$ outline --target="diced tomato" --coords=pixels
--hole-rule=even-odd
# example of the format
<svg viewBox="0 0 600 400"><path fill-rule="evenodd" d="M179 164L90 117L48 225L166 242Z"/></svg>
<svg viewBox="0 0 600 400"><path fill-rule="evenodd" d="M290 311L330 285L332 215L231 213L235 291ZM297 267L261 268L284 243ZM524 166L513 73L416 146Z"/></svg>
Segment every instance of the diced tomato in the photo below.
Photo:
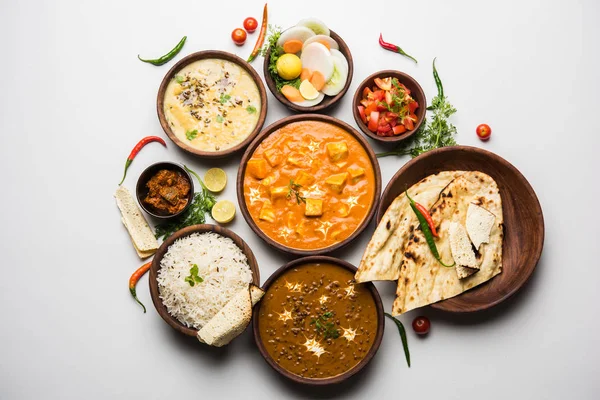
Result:
<svg viewBox="0 0 600 400"><path fill-rule="evenodd" d="M413 101L408 103L408 110L412 115L419 106L418 102L417 101Z"/></svg>
<svg viewBox="0 0 600 400"><path fill-rule="evenodd" d="M398 116L398 114L391 112L387 112L385 116L385 118L387 122L391 122L397 120Z"/></svg>
<svg viewBox="0 0 600 400"><path fill-rule="evenodd" d="M392 85L391 78L387 77L389 78L380 79L382 78L376 78L375 77L374 82L380 89L388 91L392 88Z"/></svg>
<svg viewBox="0 0 600 400"><path fill-rule="evenodd" d="M385 97L385 92L382 90L377 90L372 93L373 100L378 101L383 101Z"/></svg>
<svg viewBox="0 0 600 400"><path fill-rule="evenodd" d="M366 107L373 101L365 99L364 99L363 98L360 102L362 106Z"/></svg>
<svg viewBox="0 0 600 400"><path fill-rule="evenodd" d="M390 91L386 91L385 94L385 100L387 104L391 106L393 103L393 97Z"/></svg>
<svg viewBox="0 0 600 400"><path fill-rule="evenodd" d="M365 115L370 116L371 113L375 111L378 111L378 109L377 105L375 101L371 101L367 106L365 109Z"/></svg>
<svg viewBox="0 0 600 400"><path fill-rule="evenodd" d="M392 128L392 130L394 135L399 135L407 131L404 125L397 125Z"/></svg>
<svg viewBox="0 0 600 400"><path fill-rule="evenodd" d="M390 125L393 127L394 127L398 124L397 119L393 119L395 120L390 121Z"/></svg>
<svg viewBox="0 0 600 400"><path fill-rule="evenodd" d="M369 94L372 93L371 89L369 87L365 87L363 91L363 98L368 97Z"/></svg>
<svg viewBox="0 0 600 400"><path fill-rule="evenodd" d="M367 121L365 113L365 107L363 106L358 106L358 111L361 119L363 123L367 124Z"/></svg>
<svg viewBox="0 0 600 400"><path fill-rule="evenodd" d="M377 102L377 111L387 111L388 109L385 103L383 102Z"/></svg>
<svg viewBox="0 0 600 400"><path fill-rule="evenodd" d="M379 117L379 112L375 111L374 111L370 113L370 119L368 125L368 129L373 132L376 132L378 127Z"/></svg>
<svg viewBox="0 0 600 400"><path fill-rule="evenodd" d="M405 127L407 130L411 130L414 129L414 122L416 122L416 117L414 114L410 114L404 118L402 122Z"/></svg>
<svg viewBox="0 0 600 400"><path fill-rule="evenodd" d="M383 125L380 125L377 129L377 133L380 134L384 134L391 131L392 129L391 125L387 123Z"/></svg>

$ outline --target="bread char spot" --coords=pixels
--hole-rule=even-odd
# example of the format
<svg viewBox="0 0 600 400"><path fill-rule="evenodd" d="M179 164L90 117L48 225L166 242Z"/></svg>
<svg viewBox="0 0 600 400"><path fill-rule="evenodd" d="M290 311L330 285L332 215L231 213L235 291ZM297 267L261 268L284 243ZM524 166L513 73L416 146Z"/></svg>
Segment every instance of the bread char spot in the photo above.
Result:
<svg viewBox="0 0 600 400"><path fill-rule="evenodd" d="M386 224L386 229L389 230L391 229L391 222L389 219Z"/></svg>

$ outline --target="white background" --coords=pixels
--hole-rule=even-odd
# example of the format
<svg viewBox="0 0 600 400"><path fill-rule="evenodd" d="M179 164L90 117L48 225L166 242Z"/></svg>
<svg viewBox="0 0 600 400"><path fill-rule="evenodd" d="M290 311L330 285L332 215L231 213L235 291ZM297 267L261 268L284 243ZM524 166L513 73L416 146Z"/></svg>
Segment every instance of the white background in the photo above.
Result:
<svg viewBox="0 0 600 400"><path fill-rule="evenodd" d="M319 17L344 38L354 55L354 77L349 91L332 115L355 126L350 109L353 92L364 77L380 69L400 69L418 79L430 100L436 93L430 64L434 56L450 102L459 110L452 121L458 128L457 142L492 150L518 167L535 189L543 208L546 226L545 250L533 277L517 296L488 312L460 317L427 309L419 311L432 319L432 333L422 340L409 331L413 368L407 368L396 328L388 321L381 349L368 368L355 379L335 388L310 389L285 381L262 360L249 330L226 349L211 349L173 331L154 311L147 288L147 276L139 282L139 297L150 309L145 315L130 297L126 281L140 263L122 226L113 195L129 150L143 135L164 135L156 118L156 94L161 79L174 62L160 68L137 61L136 54L151 57L163 54L186 34L189 40L176 60L198 50L221 49L247 57L258 34L250 35L245 47L235 48L229 35L247 16L262 17L262 1L85 1L33 2L2 0L0 7L0 171L1 274L0 279L0 399L317 398L559 399L597 399L600 394L599 286L600 264L598 201L600 78L600 4L596 1L441 1L271 2L270 21L287 28L303 17ZM133 190L138 174L150 163L162 160L182 161L201 173L215 165L226 168L231 182L220 198L235 200L235 177L239 157L216 163L189 156L168 141L168 150L156 144L146 147L134 161L124 185ZM287 259L254 236L239 212L231 227L250 244L259 261L262 282ZM373 223L352 246L335 254L357 265L374 227ZM379 32L420 60L419 64L378 48ZM384 185L408 158L381 159ZM269 94L268 124L291 114ZM474 128L485 121L493 128L493 138L485 144L477 139ZM387 311L391 310L394 283L378 284ZM408 328L416 313L401 317ZM252 64L262 76L262 58Z"/></svg>

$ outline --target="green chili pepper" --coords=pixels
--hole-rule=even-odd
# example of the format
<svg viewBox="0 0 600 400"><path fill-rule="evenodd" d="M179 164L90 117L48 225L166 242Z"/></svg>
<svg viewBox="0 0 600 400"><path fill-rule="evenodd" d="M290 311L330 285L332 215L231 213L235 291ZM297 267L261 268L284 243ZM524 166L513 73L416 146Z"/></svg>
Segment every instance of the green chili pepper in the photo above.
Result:
<svg viewBox="0 0 600 400"><path fill-rule="evenodd" d="M443 85L437 71L435 64L436 58L434 58L433 63L433 74L434 78L438 91L438 95L440 99L444 97Z"/></svg>
<svg viewBox="0 0 600 400"><path fill-rule="evenodd" d="M452 267L455 265L455 261L452 265L445 265L441 259L435 243L433 235L425 218L421 212L417 209L414 201L409 195L406 190L406 195L409 200L411 209L413 210L417 217L419 221L421 229L426 239L426 241L431 251L435 258L442 266L447 267Z"/></svg>
<svg viewBox="0 0 600 400"><path fill-rule="evenodd" d="M384 313L386 317L387 317L393 320L397 327L401 338L405 355L408 366L410 367L410 354L409 352L407 338L405 329L402 323L402 322L395 318L390 314L388 313Z"/></svg>
<svg viewBox="0 0 600 400"><path fill-rule="evenodd" d="M138 59L141 61L152 64L158 66L162 65L166 63L175 57L180 51L184 45L187 38L185 35L180 41L173 49L163 56L159 58L155 59L142 59L138 54Z"/></svg>

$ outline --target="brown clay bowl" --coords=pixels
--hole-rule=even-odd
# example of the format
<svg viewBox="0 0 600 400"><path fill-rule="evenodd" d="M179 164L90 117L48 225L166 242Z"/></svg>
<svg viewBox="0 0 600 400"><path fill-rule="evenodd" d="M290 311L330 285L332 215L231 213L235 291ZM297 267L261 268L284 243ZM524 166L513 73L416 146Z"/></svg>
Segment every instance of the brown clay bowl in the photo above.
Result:
<svg viewBox="0 0 600 400"><path fill-rule="evenodd" d="M336 250L345 246L353 240L365 229L372 218L375 214L379 197L381 192L381 174L377 158L371 147L363 136L348 124L335 118L319 114L303 114L284 118L272 124L262 131L248 147L243 155L238 172L236 185L237 189L238 204L246 222L257 235L271 246L283 252L301 256L307 256L323 254ZM349 237L342 241L328 247L314 250L310 250L298 249L286 246L272 239L261 230L253 219L248 210L244 196L244 177L248 160L252 157L253 153L266 137L284 126L291 123L301 121L318 121L332 124L340 127L353 136L363 147L368 155L374 170L375 182L374 200L369 211L359 226Z"/></svg>
<svg viewBox="0 0 600 400"><path fill-rule="evenodd" d="M162 219L168 219L177 217L186 211L190 206L193 200L194 194L194 189L193 180L190 175L181 165L170 162L160 162L151 165L144 170L138 179L136 187L136 196L139 204L144 211L155 218ZM166 170L177 172L181 174L186 178L190 185L190 190L188 194L188 204L181 210L174 214L169 214L163 213L145 204L144 199L147 195L149 191L146 184L159 170Z"/></svg>
<svg viewBox="0 0 600 400"><path fill-rule="evenodd" d="M502 200L504 223L504 236L502 260L502 273L487 282L457 296L431 305L434 308L445 311L462 313L485 310L504 301L520 289L532 274L541 255L544 239L544 222L542 210L536 194L524 176L511 164L496 154L478 148L466 146L453 146L430 151L411 160L400 169L390 181L382 196L377 214L378 223L393 200L411 186L427 176L445 170L475 170L488 174L497 182Z"/></svg>
<svg viewBox="0 0 600 400"><path fill-rule="evenodd" d="M312 113L321 112L333 106L343 97L350 87L353 75L353 59L349 48L339 35L332 31L330 31L330 37L338 43L340 52L345 56L348 62L348 78L343 90L334 97L326 96L325 97L322 102L315 106L309 107L302 107L291 102L276 89L275 83L268 69L270 56L270 49L265 56L263 69L265 80L270 91L277 100L290 109L297 112L306 113Z"/></svg>
<svg viewBox="0 0 600 400"><path fill-rule="evenodd" d="M381 344L383 337L385 325L384 310L380 296L375 286L370 282L361 284L366 286L374 299L377 311L377 318L378 326L374 342L364 358L355 366L349 370L339 375L327 378L319 379L302 377L292 373L280 366L271 356L266 349L261 338L260 331L259 313L258 311L253 314L253 331L256 344L262 356L273 369L290 380L300 383L315 386L320 386L340 383L352 377L366 366L373 358L377 352ZM268 279L263 286L263 290L267 292L271 284L277 280L280 276L290 269L311 263L324 263L337 265L350 271L354 274L358 268L347 262L336 258L324 256L311 256L294 260L276 270Z"/></svg>
<svg viewBox="0 0 600 400"><path fill-rule="evenodd" d="M177 239L188 236L194 233L198 233L213 232L229 238L239 247L246 256L253 275L253 283L259 287L260 283L259 268L255 257L252 251L245 241L232 231L226 228L214 225L204 224L194 225L182 229L174 233L165 241L161 245L154 256L150 270L149 284L152 301L157 311L164 321L177 331L188 336L196 337L198 330L185 326L174 317L170 315L159 296L158 282L157 281L158 272L161 268L160 263L169 248Z"/></svg>
<svg viewBox="0 0 600 400"><path fill-rule="evenodd" d="M355 93L352 104L352 110L355 121L361 131L374 140L384 143L397 143L410 137L415 133L424 121L427 107L426 98L423 90L417 81L409 75L399 71L393 70L384 70L375 73L366 78L359 86ZM395 136L384 137L370 131L367 126L362 120L358 111L363 91L367 87L372 88L375 84L374 82L375 78L385 78L388 77L393 77L397 78L399 82L405 85L411 92L412 97L418 102L419 108L416 110L417 120L413 130L407 131L402 134Z"/></svg>
<svg viewBox="0 0 600 400"><path fill-rule="evenodd" d="M162 128L167 135L177 146L190 153L200 156L210 158L223 158L234 154L246 147L260 131L265 121L268 107L266 91L260 77L250 64L236 55L227 52L214 50L208 50L190 54L175 64L167 73L163 79L159 88L157 98L157 111L159 120ZM169 83L181 69L189 64L204 59L223 59L235 63L248 72L255 82L260 93L261 101L261 111L256 125L254 129L245 140L235 146L225 150L212 152L199 150L190 146L181 140L174 134L166 120L164 112L164 97L166 89Z"/></svg>

